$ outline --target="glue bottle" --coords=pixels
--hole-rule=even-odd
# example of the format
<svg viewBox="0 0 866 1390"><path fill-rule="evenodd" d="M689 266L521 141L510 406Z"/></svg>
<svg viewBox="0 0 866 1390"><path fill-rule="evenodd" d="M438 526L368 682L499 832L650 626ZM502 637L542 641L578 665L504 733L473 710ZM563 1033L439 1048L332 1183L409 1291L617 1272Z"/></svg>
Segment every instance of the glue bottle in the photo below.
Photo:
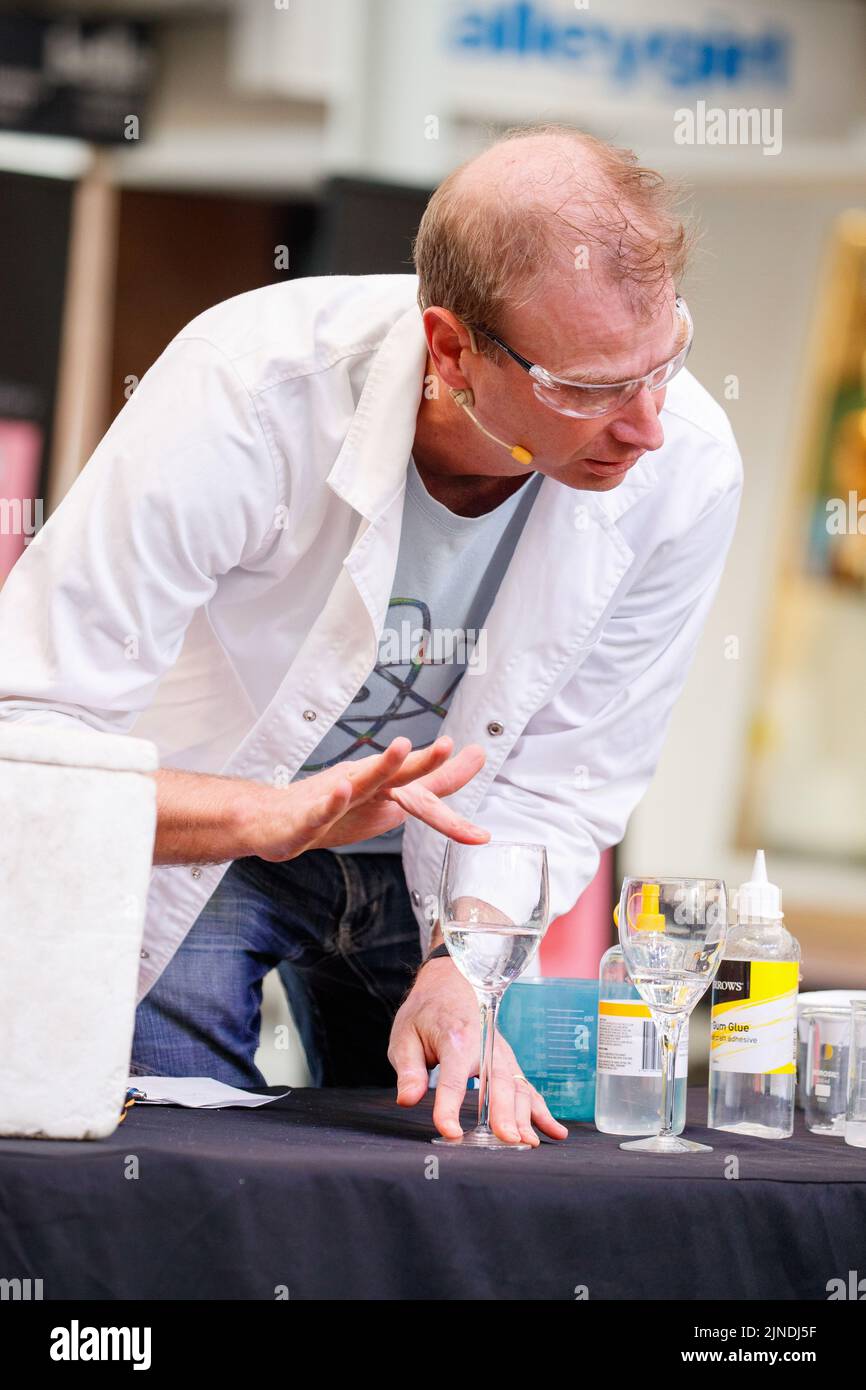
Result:
<svg viewBox="0 0 866 1390"><path fill-rule="evenodd" d="M767 1138L786 1138L793 1132L796 1079L797 1023L800 945L784 926L779 887L768 881L764 850L757 850L750 880L743 884L736 895L737 924L729 930L724 957L713 985L711 1013L711 1039L708 1125L713 1128Z"/></svg>

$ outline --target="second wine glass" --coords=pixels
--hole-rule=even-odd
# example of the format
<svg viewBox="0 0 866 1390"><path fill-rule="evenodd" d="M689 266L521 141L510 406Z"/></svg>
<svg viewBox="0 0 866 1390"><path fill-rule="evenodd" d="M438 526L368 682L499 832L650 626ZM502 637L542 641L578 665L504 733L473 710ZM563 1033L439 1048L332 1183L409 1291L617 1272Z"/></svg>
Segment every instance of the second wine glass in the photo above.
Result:
<svg viewBox="0 0 866 1390"><path fill-rule="evenodd" d="M723 880L675 878L625 878L623 883L618 915L618 927L625 965L634 985L649 1008L658 1033L662 1057L662 1095L659 1133L653 1137L620 1143L621 1149L655 1153L712 1152L712 1146L685 1139L674 1133L675 1062L683 1024L716 975L724 950L727 928L727 894Z"/></svg>

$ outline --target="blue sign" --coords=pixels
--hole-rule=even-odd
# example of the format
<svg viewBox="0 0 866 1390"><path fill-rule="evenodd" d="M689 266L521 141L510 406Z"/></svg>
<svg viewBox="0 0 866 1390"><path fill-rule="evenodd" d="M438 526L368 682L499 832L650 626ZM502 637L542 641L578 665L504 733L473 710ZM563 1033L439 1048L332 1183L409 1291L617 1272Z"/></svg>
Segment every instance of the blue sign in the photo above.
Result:
<svg viewBox="0 0 866 1390"><path fill-rule="evenodd" d="M789 33L777 28L751 34L717 26L691 27L687 23L635 26L558 13L533 0L521 0L517 3L469 4L455 17L447 42L466 57L548 60L622 87L653 78L665 87L679 91L715 83L731 87L757 83L782 87L788 84L791 41Z"/></svg>

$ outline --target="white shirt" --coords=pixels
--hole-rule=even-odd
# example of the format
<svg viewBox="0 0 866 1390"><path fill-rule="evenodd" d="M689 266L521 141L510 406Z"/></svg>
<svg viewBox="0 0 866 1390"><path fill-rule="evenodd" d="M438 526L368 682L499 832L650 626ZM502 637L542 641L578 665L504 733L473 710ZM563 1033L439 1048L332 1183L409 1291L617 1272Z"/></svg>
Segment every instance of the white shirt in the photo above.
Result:
<svg viewBox="0 0 866 1390"><path fill-rule="evenodd" d="M398 556L407 466L424 382L426 347L413 276L306 278L242 294L203 312L172 340L114 421L63 502L30 544L0 592L0 718L50 721L154 739L164 765L287 784L349 703L375 662ZM544 842L549 850L551 918L568 911L594 875L601 849L618 841L654 770L671 712L717 587L736 518L742 482L740 457L724 412L685 370L669 386L661 417L666 439L609 492L576 491L545 477L486 621L487 671L461 681L441 728L458 748L477 742L487 751L486 765L448 804L501 839ZM229 865L155 867L149 895L138 997L152 987ZM424 948L434 919L444 836L412 818L405 826L402 861Z"/></svg>

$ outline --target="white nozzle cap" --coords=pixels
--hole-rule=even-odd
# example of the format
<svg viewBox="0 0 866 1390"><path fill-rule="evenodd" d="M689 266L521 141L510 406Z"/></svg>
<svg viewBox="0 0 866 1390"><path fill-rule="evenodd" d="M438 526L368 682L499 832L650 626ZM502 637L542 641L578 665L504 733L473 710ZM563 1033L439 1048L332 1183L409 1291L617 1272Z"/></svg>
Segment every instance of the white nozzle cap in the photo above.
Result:
<svg viewBox="0 0 866 1390"><path fill-rule="evenodd" d="M740 920L757 920L780 921L783 916L781 909L781 893L779 887L768 880L764 850L760 849L756 852L751 879L740 886L737 895L737 915Z"/></svg>

